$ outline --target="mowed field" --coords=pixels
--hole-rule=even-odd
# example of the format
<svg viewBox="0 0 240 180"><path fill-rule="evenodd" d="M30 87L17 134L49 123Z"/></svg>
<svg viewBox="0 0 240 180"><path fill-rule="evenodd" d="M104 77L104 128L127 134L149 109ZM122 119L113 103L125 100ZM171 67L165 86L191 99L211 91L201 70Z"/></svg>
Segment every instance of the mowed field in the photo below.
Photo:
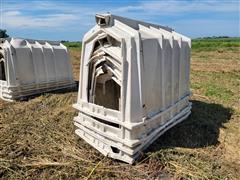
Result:
<svg viewBox="0 0 240 180"><path fill-rule="evenodd" d="M105 157L74 134L73 118L78 113L72 108L72 104L76 102L77 94L77 89L70 91L61 91L44 94L22 102L15 102L11 103L0 100L0 179L119 179L173 179L239 179L240 175L240 55L240 38L227 38L225 39L201 39L193 40L192 45L191 72L191 84L193 109L190 117L167 132L151 145L142 155L135 165L130 165ZM81 49L79 43L67 43L71 56L75 80L77 81L79 76L80 54Z"/></svg>

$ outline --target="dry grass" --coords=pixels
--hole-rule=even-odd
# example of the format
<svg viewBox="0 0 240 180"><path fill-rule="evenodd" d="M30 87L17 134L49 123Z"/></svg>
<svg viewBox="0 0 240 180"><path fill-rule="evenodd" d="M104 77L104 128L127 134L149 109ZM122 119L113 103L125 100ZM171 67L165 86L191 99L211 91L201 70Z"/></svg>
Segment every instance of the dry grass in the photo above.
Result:
<svg viewBox="0 0 240 180"><path fill-rule="evenodd" d="M138 162L132 166L121 162L106 158L74 134L73 118L77 113L71 106L76 101L77 91L67 92L58 92L48 93L23 102L8 103L0 100L0 179L7 179L119 179L150 179L173 178L178 179L182 178L197 179L236 179L240 176L239 172L240 158L239 149L240 145L239 118L240 114L239 103L239 61L239 46L237 50L231 50L227 49L220 53L217 51L195 51L193 48L192 59L192 71L191 76L193 95L192 99L193 103L192 115L187 120L170 130L156 141L142 156ZM75 49L70 50L73 66L73 70L76 81L79 75L79 62L80 52Z"/></svg>
<svg viewBox="0 0 240 180"><path fill-rule="evenodd" d="M76 81L80 80L79 79L79 75L80 61L80 51L75 49L70 49L69 51L72 63L73 75Z"/></svg>

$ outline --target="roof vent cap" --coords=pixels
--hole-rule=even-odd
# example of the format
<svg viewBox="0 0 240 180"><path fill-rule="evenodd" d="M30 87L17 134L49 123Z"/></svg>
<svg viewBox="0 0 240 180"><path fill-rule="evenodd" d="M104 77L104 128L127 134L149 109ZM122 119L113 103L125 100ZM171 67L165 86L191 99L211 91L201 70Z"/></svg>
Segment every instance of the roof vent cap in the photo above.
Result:
<svg viewBox="0 0 240 180"><path fill-rule="evenodd" d="M110 14L96 14L95 19L96 17L96 22L99 26L103 27L104 26L108 26L110 21Z"/></svg>

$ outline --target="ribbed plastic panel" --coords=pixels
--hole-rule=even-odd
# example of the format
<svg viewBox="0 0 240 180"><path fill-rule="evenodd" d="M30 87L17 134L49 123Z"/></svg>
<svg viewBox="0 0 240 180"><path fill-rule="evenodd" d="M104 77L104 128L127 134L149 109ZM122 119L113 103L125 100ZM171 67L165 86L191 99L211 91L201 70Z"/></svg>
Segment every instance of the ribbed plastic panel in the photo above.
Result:
<svg viewBox="0 0 240 180"><path fill-rule="evenodd" d="M190 53L191 40L184 36L175 32L170 28L133 20L108 14L96 15L97 25L84 36L81 60L80 85L77 103L73 106L79 111L78 117L73 118L77 127L76 133L94 147L104 154L109 156L129 163L133 163L142 151L148 147L152 142L167 130L188 117L191 111L191 104L188 99L190 94L189 87Z"/></svg>
<svg viewBox="0 0 240 180"><path fill-rule="evenodd" d="M59 89L67 88L71 88L76 85L73 79L72 72L69 55L66 47L58 42L39 41L13 38L9 38L7 39L1 39L0 44L0 98L7 100L11 100L20 99L26 96Z"/></svg>

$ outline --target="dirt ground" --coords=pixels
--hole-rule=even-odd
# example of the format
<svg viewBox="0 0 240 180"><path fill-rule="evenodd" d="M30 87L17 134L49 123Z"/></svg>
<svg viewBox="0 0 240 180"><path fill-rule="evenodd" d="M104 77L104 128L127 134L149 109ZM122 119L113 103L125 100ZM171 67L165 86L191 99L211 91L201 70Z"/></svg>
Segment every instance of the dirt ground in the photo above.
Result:
<svg viewBox="0 0 240 180"><path fill-rule="evenodd" d="M142 155L135 165L130 165L105 157L74 134L73 118L78 113L72 108L72 104L76 102L77 94L77 89L70 91L62 91L47 93L22 102L15 102L11 103L0 100L0 179L118 179L196 179L238 179L240 175L240 150L240 100L240 48L236 47L232 50L222 48L216 51L202 51L192 50L191 77L191 84L193 108L191 116L183 122L170 130L153 143ZM71 58L75 80L78 81L80 60L80 50L70 49Z"/></svg>

